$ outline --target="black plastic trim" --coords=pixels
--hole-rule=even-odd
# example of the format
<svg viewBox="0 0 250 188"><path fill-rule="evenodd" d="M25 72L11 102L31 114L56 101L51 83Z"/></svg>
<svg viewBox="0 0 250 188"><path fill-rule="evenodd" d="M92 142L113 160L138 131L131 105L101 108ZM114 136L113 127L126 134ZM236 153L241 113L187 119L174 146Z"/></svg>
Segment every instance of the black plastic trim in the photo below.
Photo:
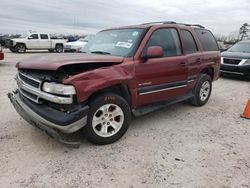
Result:
<svg viewBox="0 0 250 188"><path fill-rule="evenodd" d="M149 92L160 90L169 88L176 87L184 85L187 85L187 80L183 80L185 81L180 81L168 83L166 83L158 85L149 86L138 88L138 92L139 94Z"/></svg>
<svg viewBox="0 0 250 188"><path fill-rule="evenodd" d="M87 116L89 108L89 106L85 106L75 112L67 113L59 111L48 106L43 104L37 104L31 101L20 95L20 97L26 105L39 115L45 119L53 123L58 125L65 126L73 123L77 121L86 116Z"/></svg>

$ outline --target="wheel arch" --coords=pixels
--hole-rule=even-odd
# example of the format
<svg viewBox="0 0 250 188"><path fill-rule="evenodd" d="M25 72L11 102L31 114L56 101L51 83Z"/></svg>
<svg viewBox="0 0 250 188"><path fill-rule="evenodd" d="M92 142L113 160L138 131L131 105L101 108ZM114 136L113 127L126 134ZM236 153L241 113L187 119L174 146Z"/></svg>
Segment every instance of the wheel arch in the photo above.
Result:
<svg viewBox="0 0 250 188"><path fill-rule="evenodd" d="M24 45L27 50L27 47L25 43L21 42L17 42L15 45L15 47L18 45Z"/></svg>
<svg viewBox="0 0 250 188"><path fill-rule="evenodd" d="M131 94L127 85L122 83L120 84L116 84L112 86L107 87L95 92L88 97L87 102L87 103L91 103L96 97L104 93L108 93L109 92L117 94L124 98L128 103L130 106L132 103Z"/></svg>
<svg viewBox="0 0 250 188"><path fill-rule="evenodd" d="M200 72L200 74L206 74L210 76L213 81L214 77L214 68L212 67L207 67L203 68Z"/></svg>

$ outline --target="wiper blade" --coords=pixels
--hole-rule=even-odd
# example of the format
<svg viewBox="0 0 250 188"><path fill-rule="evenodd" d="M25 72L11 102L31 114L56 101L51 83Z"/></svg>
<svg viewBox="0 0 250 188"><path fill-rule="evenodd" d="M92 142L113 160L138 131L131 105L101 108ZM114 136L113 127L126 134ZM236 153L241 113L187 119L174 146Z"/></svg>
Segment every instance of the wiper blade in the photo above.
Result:
<svg viewBox="0 0 250 188"><path fill-rule="evenodd" d="M110 55L110 53L109 52L99 51L93 51L90 53L101 54L106 55Z"/></svg>

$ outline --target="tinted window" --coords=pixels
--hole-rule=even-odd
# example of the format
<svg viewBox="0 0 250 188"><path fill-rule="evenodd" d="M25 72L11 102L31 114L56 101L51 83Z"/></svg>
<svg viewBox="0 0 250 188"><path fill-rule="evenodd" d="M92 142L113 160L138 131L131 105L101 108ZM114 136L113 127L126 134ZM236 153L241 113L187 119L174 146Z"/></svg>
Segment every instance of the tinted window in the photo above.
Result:
<svg viewBox="0 0 250 188"><path fill-rule="evenodd" d="M197 48L197 46L194 39L192 35L189 31L185 30L181 30L183 38L184 43L186 48L186 53L189 54L194 53L198 51Z"/></svg>
<svg viewBox="0 0 250 188"><path fill-rule="evenodd" d="M218 47L215 39L211 32L207 30L197 29L195 29L195 30L200 41L202 45L204 51L218 51Z"/></svg>
<svg viewBox="0 0 250 188"><path fill-rule="evenodd" d="M40 34L40 38L43 39L48 39L48 35L46 34Z"/></svg>
<svg viewBox="0 0 250 188"><path fill-rule="evenodd" d="M38 39L38 34L32 34L30 37L33 39Z"/></svg>
<svg viewBox="0 0 250 188"><path fill-rule="evenodd" d="M155 31L150 38L146 46L146 49L151 46L159 46L163 48L164 56L164 57L177 56L182 54L180 40L177 32L176 29L159 29Z"/></svg>

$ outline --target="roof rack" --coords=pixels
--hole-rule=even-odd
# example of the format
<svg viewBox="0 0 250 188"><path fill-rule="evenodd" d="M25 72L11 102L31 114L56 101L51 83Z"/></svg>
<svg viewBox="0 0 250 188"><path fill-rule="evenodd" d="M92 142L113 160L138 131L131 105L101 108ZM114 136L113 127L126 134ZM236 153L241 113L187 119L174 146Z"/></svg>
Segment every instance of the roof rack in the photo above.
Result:
<svg viewBox="0 0 250 188"><path fill-rule="evenodd" d="M204 29L205 27L201 25L197 24L189 24L181 23L177 23L173 21L161 21L157 22L150 22L141 24L141 25L145 25L160 24L175 24L189 26L197 27L202 28Z"/></svg>
<svg viewBox="0 0 250 188"><path fill-rule="evenodd" d="M172 21L159 21L157 22L151 22L140 24L142 25L146 25L159 24L176 24L176 22Z"/></svg>
<svg viewBox="0 0 250 188"><path fill-rule="evenodd" d="M187 26L199 27L204 29L205 27L201 25L197 24L188 24L182 23L178 23L176 24Z"/></svg>

